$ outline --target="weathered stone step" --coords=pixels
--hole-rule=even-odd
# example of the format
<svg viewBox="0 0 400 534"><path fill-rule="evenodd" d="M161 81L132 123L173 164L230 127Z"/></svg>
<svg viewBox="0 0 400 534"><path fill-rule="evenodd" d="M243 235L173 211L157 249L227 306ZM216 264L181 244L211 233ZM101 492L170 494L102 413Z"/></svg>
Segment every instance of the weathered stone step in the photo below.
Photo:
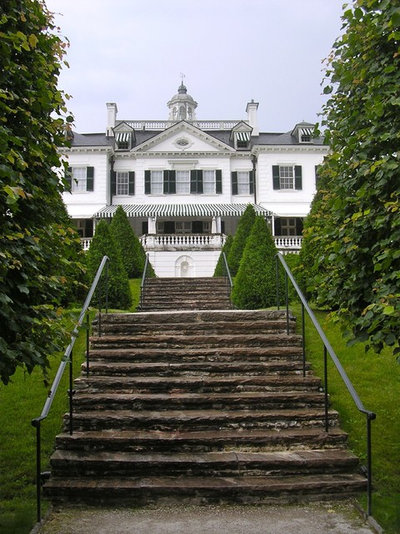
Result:
<svg viewBox="0 0 400 534"><path fill-rule="evenodd" d="M171 363L194 362L256 362L268 362L272 360L285 359L294 360L302 358L302 348L298 346L289 346L251 347L218 347L210 348L206 347L194 348L177 348L173 349L163 348L108 348L92 348L90 351L90 361L119 362L167 362Z"/></svg>
<svg viewBox="0 0 400 534"><path fill-rule="evenodd" d="M341 449L319 449L321 450L252 452L229 451L200 453L145 453L102 451L88 452L65 450L56 450L51 457L51 466L53 475L70 477L81 476L119 477L123 475L128 476L203 476L234 477L240 476L245 472L247 476L274 477L278 476L338 473L346 473L355 469L359 462L358 458L348 451Z"/></svg>
<svg viewBox="0 0 400 534"><path fill-rule="evenodd" d="M197 287L202 285L219 286L227 283L225 277L198 277L194 278L172 277L158 277L156 278L150 278L146 279L146 288L153 286L159 286L163 287L176 285L182 287Z"/></svg>
<svg viewBox="0 0 400 534"><path fill-rule="evenodd" d="M209 335L205 332L201 335L183 335L170 334L122 336L112 336L106 335L99 337L91 336L91 343L94 348L118 348L127 347L140 348L138 347L150 348L153 346L169 349L176 348L184 348L188 349L201 346L212 347L234 347L243 346L247 347L260 346L264 347L269 346L301 346L301 336L293 334L288 335L284 334L251 334Z"/></svg>
<svg viewBox="0 0 400 534"><path fill-rule="evenodd" d="M286 333L286 320L257 321L253 322L245 321L239 321L235 322L229 321L222 321L206 323L189 322L185 323L175 322L154 324L156 323L121 323L105 321L102 322L102 333L106 335L141 335L145 334L156 335L168 335L185 332L185 334L198 334L207 332L207 335L220 334L224 335L249 333L268 334ZM291 332L294 332L295 325L291 322L290 327Z"/></svg>
<svg viewBox="0 0 400 534"><path fill-rule="evenodd" d="M154 376L146 377L133 377L127 376L117 377L88 376L90 378L80 378L76 380L74 385L75 389L93 393L103 391L111 391L115 393L152 392L214 392L230 392L261 391L316 391L321 385L321 380L313 376L272 376L230 377L205 377L201 376L163 377Z"/></svg>
<svg viewBox="0 0 400 534"><path fill-rule="evenodd" d="M229 393L115 393L108 392L104 393L87 393L78 389L74 398L76 411L94 410L98 411L105 410L157 410L161 411L178 409L185 410L203 409L208 410L249 410L254 409L261 410L278 409L287 410L313 408L324 406L324 394L317 392L251 392Z"/></svg>
<svg viewBox="0 0 400 534"><path fill-rule="evenodd" d="M128 429L175 430L207 430L215 428L224 429L246 429L297 428L321 426L324 424L324 409L304 409L288 410L284 409L270 410L165 410L161 411L133 410L112 410L77 412L73 416L73 430ZM329 410L329 424L335 427L338 417L337 411ZM64 418L67 425L69 415L65 414Z"/></svg>
<svg viewBox="0 0 400 534"><path fill-rule="evenodd" d="M232 306L230 302L202 302L198 301L194 302L185 302L181 301L175 303L171 302L162 304L158 302L153 304L148 304L144 303L140 305L141 311L165 311L178 308L184 310L191 310L195 311L202 310L223 310L230 309Z"/></svg>
<svg viewBox="0 0 400 534"><path fill-rule="evenodd" d="M236 377L237 376L245 377L254 376L262 376L273 373L280 375L285 375L289 373L298 374L302 374L302 362L298 359L293 361L275 360L260 362L243 362L215 361L171 363L167 362L136 363L126 362L94 362L90 363L90 373L94 375L145 376L156 374L160 376L212 376L219 375ZM82 363L82 369L84 373L86 370L86 363ZM310 368L308 363L306 369Z"/></svg>
<svg viewBox="0 0 400 534"><path fill-rule="evenodd" d="M344 446L347 440L347 434L337 427L330 427L328 434L322 427L307 427L309 428L263 429L250 429L243 431L243 429L223 430L217 428L200 431L179 431L107 430L95 430L84 432L75 431L72 435L64 433L57 436L57 447L72 450L104 450L146 452L154 451L183 452L202 452L228 450L255 451L259 450L294 449L307 447L311 449Z"/></svg>
<svg viewBox="0 0 400 534"><path fill-rule="evenodd" d="M353 474L321 475L315 475L292 477L208 477L188 477L181 479L173 477L152 477L140 478L134 477L108 478L73 478L63 479L52 477L44 486L45 494L50 494L53 501L73 501L93 503L114 502L134 505L145 504L158 500L174 502L174 498L182 502L203 502L208 499L214 502L250 502L269 503L278 501L289 502L316 499L346 498L365 490L367 480L359 475Z"/></svg>

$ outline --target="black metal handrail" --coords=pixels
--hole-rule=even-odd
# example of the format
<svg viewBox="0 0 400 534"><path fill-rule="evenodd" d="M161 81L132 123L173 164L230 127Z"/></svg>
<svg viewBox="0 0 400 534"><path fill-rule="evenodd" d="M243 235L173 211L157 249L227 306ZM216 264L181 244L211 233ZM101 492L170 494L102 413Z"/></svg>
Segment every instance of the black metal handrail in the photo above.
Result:
<svg viewBox="0 0 400 534"><path fill-rule="evenodd" d="M230 299L233 286L233 283L232 278L227 260L226 255L224 251L222 251L222 256L223 258L226 275L227 285L227 290L228 296Z"/></svg>
<svg viewBox="0 0 400 534"><path fill-rule="evenodd" d="M147 252L141 281L140 290L141 288L140 295L140 308L142 308L143 304L144 295L145 285L147 273L149 262L149 256Z"/></svg>
<svg viewBox="0 0 400 534"><path fill-rule="evenodd" d="M327 355L328 352L358 410L366 416L367 452L367 516L372 515L372 461L371 438L371 421L376 419L376 413L366 409L363 404L353 385L331 345L296 281L282 254L277 252L276 257L277 306L278 310L280 306L279 297L279 261L283 267L285 272L285 289L287 332L289 335L289 315L288 280L289 278L301 302L302 308L303 360L303 376L305 373L305 318L304 310L306 310L324 345L324 382L325 404L325 431L329 432L328 407L328 378Z"/></svg>
<svg viewBox="0 0 400 534"><path fill-rule="evenodd" d="M37 522L41 522L41 484L43 479L46 474L41 472L41 423L48 415L59 386L61 380L66 366L69 364L69 431L72 436L73 430L73 397L74 393L73 386L73 351L74 345L85 316L87 313L86 354L86 371L89 372L89 331L90 327L88 310L95 291L98 285L105 268L105 311L108 312L108 264L109 258L104 255L87 296L83 305L77 322L71 334L71 340L65 351L47 398L45 402L40 416L32 419L31 423L36 429L36 485L37 507ZM98 317L99 315L98 330L100 336L101 330L101 319L102 301L101 292L99 292Z"/></svg>

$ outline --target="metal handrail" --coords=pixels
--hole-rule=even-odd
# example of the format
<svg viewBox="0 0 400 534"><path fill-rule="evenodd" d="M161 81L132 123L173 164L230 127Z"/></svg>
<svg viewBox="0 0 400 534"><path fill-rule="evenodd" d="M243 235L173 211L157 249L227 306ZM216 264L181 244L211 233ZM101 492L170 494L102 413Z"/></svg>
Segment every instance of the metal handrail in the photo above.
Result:
<svg viewBox="0 0 400 534"><path fill-rule="evenodd" d="M226 272L230 287L232 290L233 284L233 283L229 267L227 260L226 255L224 251L222 251L223 261L224 259L225 268Z"/></svg>
<svg viewBox="0 0 400 534"><path fill-rule="evenodd" d="M71 334L71 340L65 351L47 398L45 402L40 416L32 419L31 423L36 429L36 475L37 503L37 522L41 522L41 502L40 504L42 472L41 471L41 442L40 429L41 423L48 415L56 394L66 366L70 365L69 388L68 392L70 406L69 429L71 435L73 431L72 422L72 400L74 392L72 385L73 377L72 373L73 353L73 348L81 326L88 310L95 291L97 287L105 267L106 285L106 314L108 311L108 256L104 256L101 262L87 296L83 305L77 322ZM87 367L87 372L89 367L88 359L89 355L88 339L89 324L88 324L86 349ZM99 328L101 328L101 297L99 303Z"/></svg>
<svg viewBox="0 0 400 534"><path fill-rule="evenodd" d="M279 291L278 287L279 281L279 276L278 272L279 268L278 259L285 270L286 319L287 317L287 333L289 334L288 286L288 277L290 280L295 290L301 301L302 306L303 342L303 354L304 356L305 345L304 310L306 310L323 343L324 347L325 403L325 431L329 432L328 417L328 389L327 385L328 381L327 370L327 354L328 352L358 410L366 416L367 426L366 432L367 434L367 515L370 516L372 512L372 462L371 439L371 421L376 419L376 413L365 408L353 385L331 345L296 281L282 254L277 252L276 257L277 304L279 310ZM305 367L303 362L303 375L305 372Z"/></svg>
<svg viewBox="0 0 400 534"><path fill-rule="evenodd" d="M149 263L149 255L150 254L146 253L146 258L142 276L140 288L141 289L140 294L140 308L142 308L143 304L144 294L144 290L146 279L147 271Z"/></svg>

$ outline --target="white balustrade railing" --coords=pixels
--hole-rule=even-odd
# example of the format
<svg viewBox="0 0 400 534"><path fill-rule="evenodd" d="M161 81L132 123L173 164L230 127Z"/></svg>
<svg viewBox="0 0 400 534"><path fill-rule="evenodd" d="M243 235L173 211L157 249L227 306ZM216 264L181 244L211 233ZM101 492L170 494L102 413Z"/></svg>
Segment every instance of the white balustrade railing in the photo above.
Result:
<svg viewBox="0 0 400 534"><path fill-rule="evenodd" d="M194 248L217 249L221 249L227 236L220 234L157 234L148 234L142 236L140 240L143 246L146 251L151 250L184 249Z"/></svg>
<svg viewBox="0 0 400 534"><path fill-rule="evenodd" d="M294 251L298 251L301 249L303 238L302 236L274 236L275 245L279 251L285 250L286 249L290 249Z"/></svg>
<svg viewBox="0 0 400 534"><path fill-rule="evenodd" d="M81 245L84 251L87 251L90 247L91 242L92 238L91 237L89 238L81 238Z"/></svg>
<svg viewBox="0 0 400 534"><path fill-rule="evenodd" d="M140 121L123 121L136 130L160 130L168 128L177 123L179 121L171 121L167 120L163 121L152 120L144 121L146 120ZM240 120L235 121L223 120L201 121L189 121L190 123L199 128L205 130L211 129L213 130L217 129L228 130L232 129Z"/></svg>

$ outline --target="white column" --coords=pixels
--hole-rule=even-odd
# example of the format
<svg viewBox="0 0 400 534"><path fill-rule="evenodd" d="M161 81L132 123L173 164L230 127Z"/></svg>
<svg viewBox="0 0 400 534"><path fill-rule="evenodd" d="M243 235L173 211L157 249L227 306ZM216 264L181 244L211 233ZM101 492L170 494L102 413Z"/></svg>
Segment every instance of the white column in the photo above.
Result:
<svg viewBox="0 0 400 534"><path fill-rule="evenodd" d="M214 217L216 216L212 217L211 232L213 234L219 233L217 231L217 226L216 217Z"/></svg>
<svg viewBox="0 0 400 534"><path fill-rule="evenodd" d="M148 217L148 233L151 234L156 234L156 217Z"/></svg>

